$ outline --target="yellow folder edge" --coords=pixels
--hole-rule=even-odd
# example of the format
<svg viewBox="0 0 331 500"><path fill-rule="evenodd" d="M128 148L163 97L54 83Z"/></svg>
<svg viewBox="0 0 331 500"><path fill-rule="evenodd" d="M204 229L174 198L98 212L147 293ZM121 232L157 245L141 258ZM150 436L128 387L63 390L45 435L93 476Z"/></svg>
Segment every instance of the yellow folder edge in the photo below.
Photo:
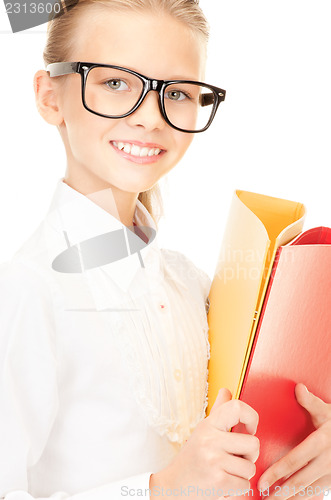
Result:
<svg viewBox="0 0 331 500"><path fill-rule="evenodd" d="M208 405L206 414L208 415L221 387L228 387L235 399L239 398L255 334L274 260L278 247L288 243L298 235L302 230L306 212L304 205L300 203L246 191L237 190L234 194L222 245L209 295L210 305L208 316L210 344L211 348L208 368L209 374ZM241 261L238 269L238 254ZM227 272L229 279L225 279ZM235 277L234 268L237 273Z"/></svg>

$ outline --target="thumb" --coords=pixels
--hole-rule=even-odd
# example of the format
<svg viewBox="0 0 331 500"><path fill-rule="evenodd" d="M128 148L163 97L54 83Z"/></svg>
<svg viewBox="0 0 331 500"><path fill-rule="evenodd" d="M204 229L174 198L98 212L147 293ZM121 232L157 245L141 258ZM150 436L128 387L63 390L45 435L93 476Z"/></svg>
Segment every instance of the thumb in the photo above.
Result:
<svg viewBox="0 0 331 500"><path fill-rule="evenodd" d="M213 409L223 404L232 399L232 395L229 389L225 388L221 388L219 391L215 401L211 409L211 410L210 414L213 410Z"/></svg>
<svg viewBox="0 0 331 500"><path fill-rule="evenodd" d="M319 428L325 421L331 418L331 404L328 404L318 397L312 393L308 391L305 385L300 383L295 386L295 392L296 398L299 404L309 412L311 416L313 424L315 428Z"/></svg>

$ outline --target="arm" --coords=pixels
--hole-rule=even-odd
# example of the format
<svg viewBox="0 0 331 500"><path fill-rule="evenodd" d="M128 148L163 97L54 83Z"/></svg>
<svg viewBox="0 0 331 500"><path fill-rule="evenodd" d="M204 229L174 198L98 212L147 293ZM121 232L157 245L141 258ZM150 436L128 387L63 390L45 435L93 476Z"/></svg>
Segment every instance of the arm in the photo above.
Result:
<svg viewBox="0 0 331 500"><path fill-rule="evenodd" d="M55 338L55 321L51 293L46 284L35 272L20 264L4 264L0 268L0 498L7 500L32 500L33 496L29 492L28 472L39 460L46 445L58 412L59 403L57 383L56 347ZM87 491L74 494L65 491L53 492L49 498L60 500L68 499L79 500L122 500L127 496L131 498L138 498L139 490L143 490L143 497L149 486L149 479L152 472L146 472L114 482L110 482Z"/></svg>

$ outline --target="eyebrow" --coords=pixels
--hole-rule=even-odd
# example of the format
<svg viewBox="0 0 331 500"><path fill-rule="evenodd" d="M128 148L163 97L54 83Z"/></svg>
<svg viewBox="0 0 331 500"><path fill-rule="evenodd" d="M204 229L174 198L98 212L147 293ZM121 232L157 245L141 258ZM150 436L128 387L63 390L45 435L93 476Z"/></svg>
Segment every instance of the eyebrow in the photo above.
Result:
<svg viewBox="0 0 331 500"><path fill-rule="evenodd" d="M120 66L145 75L152 74L153 72L151 71L145 72L137 68L130 65L122 64L118 64L115 62L102 62L98 61L98 64L107 64L111 65ZM183 74L177 74L173 75L167 75L166 78L158 78L156 79L165 80L189 80L196 81L200 79L195 76L183 76ZM156 78L155 74L152 78ZM86 60L87 62L87 59L83 59Z"/></svg>

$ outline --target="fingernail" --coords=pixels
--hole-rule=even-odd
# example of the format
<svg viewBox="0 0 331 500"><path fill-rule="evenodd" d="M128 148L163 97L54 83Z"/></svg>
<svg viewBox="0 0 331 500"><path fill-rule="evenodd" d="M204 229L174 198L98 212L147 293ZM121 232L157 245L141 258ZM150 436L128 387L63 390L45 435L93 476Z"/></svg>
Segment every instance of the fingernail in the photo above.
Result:
<svg viewBox="0 0 331 500"><path fill-rule="evenodd" d="M308 394L309 392L307 388L305 384L304 387L307 392Z"/></svg>

